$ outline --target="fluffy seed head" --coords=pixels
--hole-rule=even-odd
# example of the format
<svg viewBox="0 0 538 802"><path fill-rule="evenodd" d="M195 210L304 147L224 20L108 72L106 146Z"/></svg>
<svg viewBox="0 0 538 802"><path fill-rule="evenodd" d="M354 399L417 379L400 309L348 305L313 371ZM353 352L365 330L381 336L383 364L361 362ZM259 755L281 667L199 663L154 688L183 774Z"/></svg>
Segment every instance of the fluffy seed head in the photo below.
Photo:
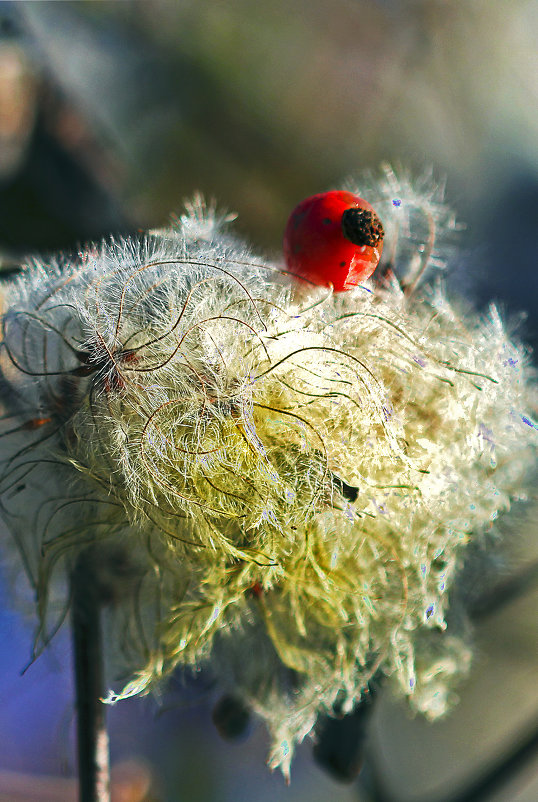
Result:
<svg viewBox="0 0 538 802"><path fill-rule="evenodd" d="M318 713L351 709L375 674L385 673L418 710L433 719L448 708L455 678L468 670L469 651L457 633L444 632L447 596L468 542L492 527L496 517L524 493L536 455L535 384L525 350L510 339L494 306L480 319L448 301L440 284L427 282L429 269L440 264L439 242L454 223L435 189L424 180L418 190L389 170L370 192L389 239L385 247L398 274L334 295L324 287L298 291L299 280L252 253L227 233L223 220L196 200L173 228L148 234L145 239L108 242L82 253L77 263L35 263L4 290L0 390L3 407L1 507L38 598L39 641L45 644L67 603L60 577L87 546L103 549L103 568L124 565L122 590L110 595L107 622L111 669L127 679L116 699L148 690L177 666L212 665L224 689L266 719L273 741L270 764L288 771L294 745L313 729Z"/></svg>

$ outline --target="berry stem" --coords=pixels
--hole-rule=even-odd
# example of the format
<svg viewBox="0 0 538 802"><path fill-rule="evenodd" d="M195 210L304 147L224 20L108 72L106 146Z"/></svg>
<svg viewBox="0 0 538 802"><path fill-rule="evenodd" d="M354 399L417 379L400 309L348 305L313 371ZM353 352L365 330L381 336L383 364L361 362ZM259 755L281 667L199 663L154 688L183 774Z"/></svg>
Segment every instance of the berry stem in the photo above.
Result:
<svg viewBox="0 0 538 802"><path fill-rule="evenodd" d="M79 802L110 802L108 737L105 718L105 708L102 698L104 693L100 601L96 588L94 573L91 568L92 562L83 551L79 556L71 576L73 648L77 719L78 762L79 780Z"/></svg>

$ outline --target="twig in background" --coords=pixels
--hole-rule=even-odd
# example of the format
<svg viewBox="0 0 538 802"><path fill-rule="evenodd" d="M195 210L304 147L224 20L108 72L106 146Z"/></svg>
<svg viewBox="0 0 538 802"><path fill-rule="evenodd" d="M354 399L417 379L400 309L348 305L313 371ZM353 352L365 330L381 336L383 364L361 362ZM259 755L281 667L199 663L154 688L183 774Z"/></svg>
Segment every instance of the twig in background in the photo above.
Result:
<svg viewBox="0 0 538 802"><path fill-rule="evenodd" d="M102 700L104 693L103 663L101 621L101 600L98 593L98 584L87 555L84 550L78 557L71 578L71 593L72 597L71 616L72 623L77 721L78 759L80 794L80 802L110 802L109 747L105 712L106 708Z"/></svg>

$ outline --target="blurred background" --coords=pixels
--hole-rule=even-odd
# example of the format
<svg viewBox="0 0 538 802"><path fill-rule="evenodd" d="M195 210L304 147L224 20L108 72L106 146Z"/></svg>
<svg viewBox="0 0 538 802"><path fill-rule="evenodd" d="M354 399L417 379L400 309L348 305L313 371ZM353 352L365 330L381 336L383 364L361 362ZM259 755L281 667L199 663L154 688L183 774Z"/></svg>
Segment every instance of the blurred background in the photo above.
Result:
<svg viewBox="0 0 538 802"><path fill-rule="evenodd" d="M387 161L421 173L429 167L446 183L448 200L466 225L453 281L478 307L497 299L506 317L528 312L518 331L530 345L538 346L538 87L537 80L538 3L525 0L193 0L129 0L80 2L0 2L0 261L6 275L26 253L76 249L94 238L161 225L197 190L239 216L235 228L263 252L278 259L286 217L299 200ZM346 785L336 784L314 761L309 740L298 751L289 788L264 766L267 744L263 729L254 726L248 739L234 745L220 739L210 719L216 696L204 678L175 689L160 709L152 700L127 700L110 711L113 762L119 764L117 802L240 802L245 800L428 802L447 799L518 745L538 718L538 583L527 582L525 590L477 620L475 670L461 689L462 703L446 721L433 725L409 719L405 707L382 695L374 713L367 748L368 776ZM32 629L10 606L8 585L4 582L0 612L0 801L74 799L73 718L69 632L60 633L51 650L20 676L30 654ZM517 517L507 526L503 574L517 574L538 559L536 523ZM491 802L534 802L538 797L538 761L533 759L487 793Z"/></svg>

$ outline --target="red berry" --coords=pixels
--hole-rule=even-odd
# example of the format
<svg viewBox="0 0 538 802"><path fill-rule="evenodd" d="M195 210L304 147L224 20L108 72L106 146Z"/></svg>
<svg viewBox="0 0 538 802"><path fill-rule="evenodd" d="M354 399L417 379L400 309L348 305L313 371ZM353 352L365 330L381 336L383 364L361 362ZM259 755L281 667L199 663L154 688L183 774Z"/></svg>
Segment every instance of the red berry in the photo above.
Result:
<svg viewBox="0 0 538 802"><path fill-rule="evenodd" d="M283 247L288 270L322 286L333 286L335 291L350 289L365 280L374 272L382 253L384 231L381 222L371 205L353 193L345 191L331 191L312 196L302 201L291 214L285 230Z"/></svg>

